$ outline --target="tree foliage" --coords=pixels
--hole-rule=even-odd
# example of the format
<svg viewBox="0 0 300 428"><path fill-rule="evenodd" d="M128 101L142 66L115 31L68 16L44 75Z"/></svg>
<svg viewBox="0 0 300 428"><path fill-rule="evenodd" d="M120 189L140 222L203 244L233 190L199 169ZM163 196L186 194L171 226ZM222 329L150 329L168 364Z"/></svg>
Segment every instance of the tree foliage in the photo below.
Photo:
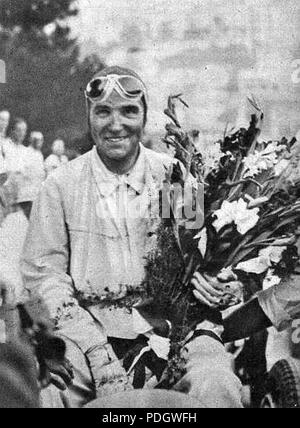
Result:
<svg viewBox="0 0 300 428"><path fill-rule="evenodd" d="M77 40L71 37L69 28L66 24L66 19L76 15L77 11L73 5L75 0L0 0L0 58L6 62L7 74L7 83L0 86L0 109L7 108L13 115L23 117L28 121L30 129L40 130L45 134L47 146L46 153L54 138L64 138L70 146L73 140L80 141L79 150L85 151L84 137L86 130L86 119L83 89L94 72L103 67L103 63L96 55L80 60L80 54ZM51 31L46 27L51 24Z"/></svg>
<svg viewBox="0 0 300 428"><path fill-rule="evenodd" d="M35 28L41 30L48 24L64 20L69 17L77 15L78 11L74 6L74 0L1 0L0 7L0 24L9 29L13 29L19 27L26 31L29 29Z"/></svg>

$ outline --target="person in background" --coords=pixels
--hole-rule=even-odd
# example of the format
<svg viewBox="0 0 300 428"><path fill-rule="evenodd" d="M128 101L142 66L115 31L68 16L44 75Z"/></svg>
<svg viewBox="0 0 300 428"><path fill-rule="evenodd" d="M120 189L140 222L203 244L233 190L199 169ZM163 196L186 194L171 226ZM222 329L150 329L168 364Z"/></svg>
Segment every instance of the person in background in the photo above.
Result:
<svg viewBox="0 0 300 428"><path fill-rule="evenodd" d="M6 138L6 133L9 123L10 118L10 114L8 111L4 110L3 110L1 111L0 112L0 137L1 139Z"/></svg>
<svg viewBox="0 0 300 428"><path fill-rule="evenodd" d="M2 210L2 221L0 229L0 268L2 269L4 265L4 260L9 269L19 275L19 259L27 231L28 221L26 217L30 214L27 211L28 204L23 189L27 182L26 167L28 149L23 145L27 132L27 124L24 119L18 118L13 121L10 128L9 137L5 142L5 167L6 181L1 183L0 195ZM14 286L13 293L16 299L22 294L23 290L21 281L15 281Z"/></svg>
<svg viewBox="0 0 300 428"><path fill-rule="evenodd" d="M14 205L13 210L16 210L17 206L16 206L19 202L19 192L24 184L25 164L27 149L23 144L27 133L27 124L25 120L21 118L17 118L13 120L8 129L8 138L5 139L3 147L3 151L5 162L5 171L7 175L7 184L12 190L9 200L11 207Z"/></svg>
<svg viewBox="0 0 300 428"><path fill-rule="evenodd" d="M30 182L27 187L28 188L22 191L27 193L27 198L33 202L37 196L44 180L46 175L45 173L44 158L42 153L42 149L44 142L44 137L41 132L33 131L30 135L29 142L30 144L27 151L26 170L27 176L31 177L30 178Z"/></svg>
<svg viewBox="0 0 300 428"><path fill-rule="evenodd" d="M5 159L7 171L11 173L21 173L24 171L27 149L23 144L25 140L27 132L28 127L26 121L21 118L16 118L12 122L5 150Z"/></svg>
<svg viewBox="0 0 300 428"><path fill-rule="evenodd" d="M8 141L6 147L5 160L7 172L9 176L9 180L13 181L17 189L16 199L14 205L14 211L23 211L27 218L29 217L32 200L27 194L27 190L31 180L28 167L28 148L23 145L27 134L28 126L25 120L21 118L15 118L12 123Z"/></svg>
<svg viewBox="0 0 300 428"><path fill-rule="evenodd" d="M47 175L48 175L54 170L60 166L67 163L68 162L68 158L65 154L65 144L63 140L59 139L58 139L53 142L52 147L52 154L46 159L45 163L45 167Z"/></svg>
<svg viewBox="0 0 300 428"><path fill-rule="evenodd" d="M7 143L7 140L6 133L9 123L10 118L10 114L8 111L2 110L4 111L0 111L0 174L5 172L6 169L5 164L5 147Z"/></svg>

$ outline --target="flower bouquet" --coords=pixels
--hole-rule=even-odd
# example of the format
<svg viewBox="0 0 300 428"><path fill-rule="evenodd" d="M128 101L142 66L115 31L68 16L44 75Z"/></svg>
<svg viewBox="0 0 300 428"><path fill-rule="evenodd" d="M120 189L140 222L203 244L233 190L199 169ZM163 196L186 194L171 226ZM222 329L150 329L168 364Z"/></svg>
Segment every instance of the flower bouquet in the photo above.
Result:
<svg viewBox="0 0 300 428"><path fill-rule="evenodd" d="M136 329L142 339L128 353L123 362L128 374L134 375L133 385L137 388L143 387L147 377L147 368L156 375L155 385L159 388L170 389L178 382L184 373L186 364L182 351L187 341L191 339L198 324L206 320L222 325L222 311L250 298L260 289L286 280L298 269L299 257L296 243L300 230L300 189L299 168L300 150L295 139L265 142L259 141L260 131L264 115L255 100L250 100L257 113L252 115L248 129L241 129L224 136L223 140L214 144L214 151L199 153L189 133L183 130L176 114L177 103L182 103L187 107L181 95L169 97L166 113L170 121L166 126L164 143L174 151L174 161L165 172L165 178L158 192L159 219L157 228L152 232L157 243L147 256L145 279L138 290L128 287L116 296L108 293L104 299L93 293L88 299L79 293L77 297L81 306L92 304L127 308L132 312ZM196 300L190 283L195 272L218 278L224 286L217 308L211 309Z"/></svg>
<svg viewBox="0 0 300 428"><path fill-rule="evenodd" d="M175 150L175 159L166 176L160 196L161 208L161 221L156 232L157 238L157 247L148 257L146 278L143 285L147 298L134 309L146 322L139 331L167 337L170 343L170 353L163 357L169 361L159 386L165 388L170 388L183 376L185 363L180 352L197 325L204 320L222 323L221 311L248 299L262 287L277 284L298 270L299 258L296 244L299 233L300 213L300 180L297 171L300 151L295 139L289 142L285 139L279 142L262 142L258 140L264 115L255 100L249 100L258 113L252 115L249 127L226 136L219 143L218 158L213 162L205 164L205 156L197 151L190 136L182 128L176 115L176 102L183 102L180 96L169 97L168 107L165 112L172 122L167 124L164 142ZM195 271L213 276L224 282L223 296L219 302L218 309L210 309L195 300L190 282ZM140 360L133 351L131 362L131 369ZM166 199L169 206L169 217L163 214ZM147 347L158 356L160 349ZM204 188L204 214L201 194ZM185 198L186 188L192 189ZM196 218L185 214L193 212ZM144 366L148 362L144 356ZM230 284L229 279L237 280Z"/></svg>

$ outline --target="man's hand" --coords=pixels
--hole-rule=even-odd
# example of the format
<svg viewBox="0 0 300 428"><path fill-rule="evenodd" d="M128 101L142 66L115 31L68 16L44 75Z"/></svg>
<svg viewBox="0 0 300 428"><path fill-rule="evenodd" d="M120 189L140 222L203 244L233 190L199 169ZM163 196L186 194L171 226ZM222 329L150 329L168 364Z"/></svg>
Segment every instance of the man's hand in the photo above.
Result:
<svg viewBox="0 0 300 428"><path fill-rule="evenodd" d="M231 272L220 273L217 278L212 277L206 274L201 275L199 272L196 272L191 282L195 289L193 292L197 300L209 307L213 309L225 309L231 306L234 306L242 301L243 293L243 288L241 283L237 279L236 275Z"/></svg>
<svg viewBox="0 0 300 428"><path fill-rule="evenodd" d="M35 351L39 364L40 371L39 376L41 387L45 388L50 384L52 384L62 391L66 390L72 383L74 378L73 368L71 362L65 357L66 349L65 343L61 338L54 335L49 331L45 330L40 324L40 331L34 336L37 341L37 346Z"/></svg>
<svg viewBox="0 0 300 428"><path fill-rule="evenodd" d="M193 293L197 300L211 308L218 308L221 302L221 300L224 294L224 285L219 282L216 278L213 278L205 274L202 275L198 272L196 272L193 277L191 284L195 287Z"/></svg>
<svg viewBox="0 0 300 428"><path fill-rule="evenodd" d="M72 383L74 378L73 369L71 364L66 358L64 361L54 360L45 360L46 369L48 373L41 383L42 388L49 386L47 385L52 384L62 391L66 390Z"/></svg>
<svg viewBox="0 0 300 428"><path fill-rule="evenodd" d="M19 314L21 323L22 330L32 346L39 366L39 379L41 387L45 388L51 383L61 390L66 390L72 382L74 377L72 365L66 357L66 345L63 339L53 333L53 326L50 320L47 316L47 308L44 309L43 302L39 300L32 299L22 305L18 305Z"/></svg>

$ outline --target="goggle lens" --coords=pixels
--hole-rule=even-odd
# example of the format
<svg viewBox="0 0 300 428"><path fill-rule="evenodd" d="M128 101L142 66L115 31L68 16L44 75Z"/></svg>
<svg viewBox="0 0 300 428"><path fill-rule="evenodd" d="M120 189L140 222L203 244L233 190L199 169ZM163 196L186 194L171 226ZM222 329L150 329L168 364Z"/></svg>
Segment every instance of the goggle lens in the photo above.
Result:
<svg viewBox="0 0 300 428"><path fill-rule="evenodd" d="M118 81L124 91L127 94L133 97L137 97L141 96L144 92L144 88L141 82L138 80L134 78L128 77L121 77Z"/></svg>
<svg viewBox="0 0 300 428"><path fill-rule="evenodd" d="M86 95L90 98L96 98L100 97L103 93L103 83L102 79L98 78L89 83L87 86L86 91Z"/></svg>

